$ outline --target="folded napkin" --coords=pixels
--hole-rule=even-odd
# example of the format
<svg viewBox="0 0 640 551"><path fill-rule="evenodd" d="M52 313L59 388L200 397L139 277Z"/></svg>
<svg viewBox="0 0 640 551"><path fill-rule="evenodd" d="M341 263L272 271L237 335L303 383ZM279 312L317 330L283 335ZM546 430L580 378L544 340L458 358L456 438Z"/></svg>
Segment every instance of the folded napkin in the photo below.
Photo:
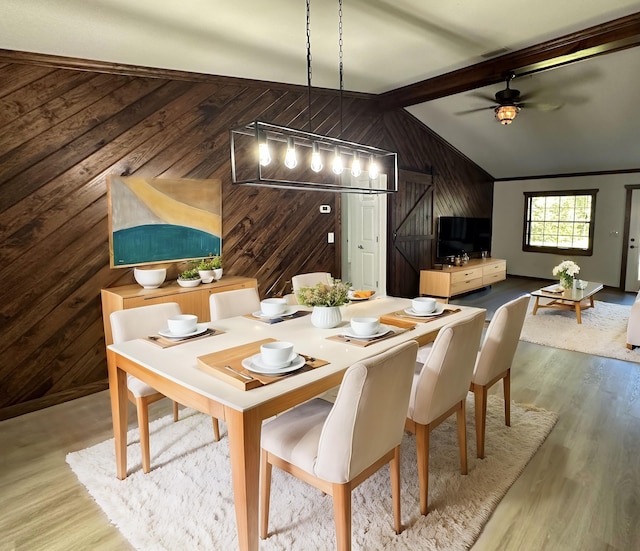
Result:
<svg viewBox="0 0 640 551"><path fill-rule="evenodd" d="M412 323L413 327L409 328L400 328L397 330L390 328L388 332L378 337L370 338L363 337L359 338L343 335L334 335L330 337L327 337L327 340L348 343L356 346L365 347L396 336L409 330L416 326Z"/></svg>
<svg viewBox="0 0 640 551"><path fill-rule="evenodd" d="M160 335L151 335L144 339L162 348L167 348L181 344L190 341L196 340L214 335L219 335L225 333L221 331L212 329L208 329L204 332L197 335L180 338L167 338Z"/></svg>
<svg viewBox="0 0 640 551"><path fill-rule="evenodd" d="M310 311L303 310L299 310L292 314L281 317L265 318L259 317L252 314L248 314L244 316L249 319L262 322L268 324L274 324L304 316L305 316L311 313Z"/></svg>
<svg viewBox="0 0 640 551"><path fill-rule="evenodd" d="M395 311L381 316L380 321L381 323L397 325L403 322L407 324L412 323L415 327L415 322L423 323L427 323L451 314L456 313L461 311L460 307L456 309L449 308L445 308L441 314L433 316L415 316L408 314L403 310Z"/></svg>

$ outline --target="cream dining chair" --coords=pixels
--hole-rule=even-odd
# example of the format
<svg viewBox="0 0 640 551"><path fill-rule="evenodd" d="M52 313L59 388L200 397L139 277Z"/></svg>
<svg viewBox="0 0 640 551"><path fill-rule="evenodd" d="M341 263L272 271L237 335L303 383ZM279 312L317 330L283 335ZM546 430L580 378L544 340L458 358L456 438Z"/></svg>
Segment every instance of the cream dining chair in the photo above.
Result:
<svg viewBox="0 0 640 551"><path fill-rule="evenodd" d="M510 371L519 340L530 298L528 293L499 307L493 316L486 331L482 346L478 353L470 389L474 392L475 404L476 438L477 458L484 458L486 420L487 390L502 379L503 383L505 418L505 424L510 427Z"/></svg>
<svg viewBox="0 0 640 551"><path fill-rule="evenodd" d="M156 333L167 325L168 318L182 313L180 307L177 303L171 302L115 311L110 314L110 321L113 340L115 344L138 338L142 338ZM127 375L128 398L136 406L142 456L142 467L145 474L150 471L150 459L148 405L166 397L152 387L132 375ZM215 440L219 441L219 427L217 418L212 418ZM173 414L174 422L178 421L178 403L173 401Z"/></svg>
<svg viewBox="0 0 640 551"><path fill-rule="evenodd" d="M395 532L401 532L399 450L417 351L417 342L411 341L356 363L346 371L334 404L318 398L289 410L262 426L262 436L260 510L260 538L265 539L268 534L269 506L272 464L308 483L333 497L337 550L344 551L351 550L351 491L388 462L390 467Z"/></svg>
<svg viewBox="0 0 640 551"><path fill-rule="evenodd" d="M293 292L296 293L300 289L304 287L313 287L319 283L323 283L327 285L331 285L332 279L331 274L326 272L315 272L311 273L299 274L293 276L291 280Z"/></svg>
<svg viewBox="0 0 640 551"><path fill-rule="evenodd" d="M249 314L260 310L260 299L256 288L253 287L249 288L239 289L210 294L210 317L212 321Z"/></svg>
<svg viewBox="0 0 640 551"><path fill-rule="evenodd" d="M292 285L292 293L286 296L288 303L292 305L299 304L297 297L297 292L302 288L309 287L313 287L320 283L327 285L332 284L332 278L330 273L326 272L314 272L310 273L298 274L292 277L291 281Z"/></svg>
<svg viewBox="0 0 640 551"><path fill-rule="evenodd" d="M417 363L412 388L405 428L416 435L416 447L420 493L420 512L425 516L428 511L428 483L430 432L455 412L457 416L458 438L460 450L461 473L467 475L466 422L465 414L466 402L485 318L485 310L471 316L444 326L439 332L424 364Z"/></svg>

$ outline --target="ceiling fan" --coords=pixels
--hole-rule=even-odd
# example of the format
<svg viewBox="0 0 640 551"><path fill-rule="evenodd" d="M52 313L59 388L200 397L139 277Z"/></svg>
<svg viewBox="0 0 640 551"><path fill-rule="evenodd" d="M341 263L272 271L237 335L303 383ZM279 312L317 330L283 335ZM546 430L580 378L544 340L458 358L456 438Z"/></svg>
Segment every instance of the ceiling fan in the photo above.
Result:
<svg viewBox="0 0 640 551"><path fill-rule="evenodd" d="M550 111L560 108L562 104L540 103L534 103L527 101L531 96L521 95L519 90L510 88L510 81L515 78L515 74L511 73L506 76L506 89L497 91L495 98L479 92L474 92L472 95L498 104L455 113L458 115L481 111L488 109L494 109L496 119L503 125L511 124L522 108L533 108L544 111Z"/></svg>

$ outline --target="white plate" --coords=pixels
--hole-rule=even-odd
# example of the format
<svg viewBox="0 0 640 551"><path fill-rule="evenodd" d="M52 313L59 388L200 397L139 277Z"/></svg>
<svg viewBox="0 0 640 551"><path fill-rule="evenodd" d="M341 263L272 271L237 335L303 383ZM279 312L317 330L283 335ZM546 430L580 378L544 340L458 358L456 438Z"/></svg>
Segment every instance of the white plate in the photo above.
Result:
<svg viewBox="0 0 640 551"><path fill-rule="evenodd" d="M371 335L364 336L362 335L358 335L354 333L349 329L345 330L343 333L344 336L355 339L367 340L377 338L386 335L390 331L390 327L380 324L378 332Z"/></svg>
<svg viewBox="0 0 640 551"><path fill-rule="evenodd" d="M417 317L430 317L437 316L441 315L444 311L444 304L440 303L436 303L436 307L434 311L430 313L418 313L411 307L404 310L404 312L410 315Z"/></svg>
<svg viewBox="0 0 640 551"><path fill-rule="evenodd" d="M297 309L293 307L288 307L283 313L279 314L270 316L263 313L259 310L252 313L253 316L264 319L272 319L282 317L287 317L292 315L296 313Z"/></svg>
<svg viewBox="0 0 640 551"><path fill-rule="evenodd" d="M197 324L197 329L193 331L186 334L177 335L171 332L168 328L160 330L157 332L162 336L169 338L179 339L198 335L206 332L208 328L208 324L205 323L201 324Z"/></svg>
<svg viewBox="0 0 640 551"><path fill-rule="evenodd" d="M284 367L276 369L264 366L264 365L261 361L261 354L258 354L242 360L242 366L248 370L257 373L267 375L279 375L294 371L304 366L306 360L301 356L296 354L296 358L288 365Z"/></svg>
<svg viewBox="0 0 640 551"><path fill-rule="evenodd" d="M350 301L355 301L353 302L360 301L366 301L374 297L375 296L375 292L369 297L359 298L361 297L356 297L353 295L354 291L348 291L348 297Z"/></svg>

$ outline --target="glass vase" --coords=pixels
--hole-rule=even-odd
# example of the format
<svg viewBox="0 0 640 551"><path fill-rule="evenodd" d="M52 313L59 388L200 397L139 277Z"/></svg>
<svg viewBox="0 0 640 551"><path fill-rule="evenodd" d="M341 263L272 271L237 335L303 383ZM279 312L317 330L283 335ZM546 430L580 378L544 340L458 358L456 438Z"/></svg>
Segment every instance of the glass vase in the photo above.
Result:
<svg viewBox="0 0 640 551"><path fill-rule="evenodd" d="M571 276L565 275L567 276L561 276L559 280L559 283L565 290L570 291L574 288L573 287L574 278Z"/></svg>

